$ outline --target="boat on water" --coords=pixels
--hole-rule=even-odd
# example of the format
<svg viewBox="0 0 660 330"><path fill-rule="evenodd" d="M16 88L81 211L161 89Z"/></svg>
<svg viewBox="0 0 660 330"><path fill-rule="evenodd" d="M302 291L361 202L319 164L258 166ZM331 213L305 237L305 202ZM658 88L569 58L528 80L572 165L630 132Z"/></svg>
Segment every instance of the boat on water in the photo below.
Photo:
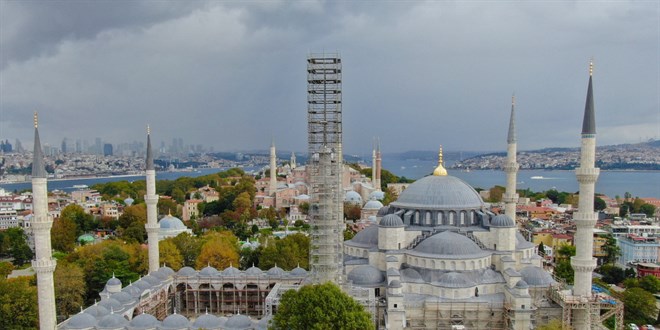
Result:
<svg viewBox="0 0 660 330"><path fill-rule="evenodd" d="M531 176L530 179L538 180L543 179L545 178L542 176Z"/></svg>

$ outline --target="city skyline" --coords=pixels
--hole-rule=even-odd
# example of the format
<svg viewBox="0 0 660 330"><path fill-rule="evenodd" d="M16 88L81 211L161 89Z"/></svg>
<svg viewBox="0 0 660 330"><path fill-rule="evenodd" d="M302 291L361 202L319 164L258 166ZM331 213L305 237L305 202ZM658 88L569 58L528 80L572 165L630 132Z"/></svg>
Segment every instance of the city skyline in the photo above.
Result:
<svg viewBox="0 0 660 330"><path fill-rule="evenodd" d="M580 125L589 57L595 57L599 145L634 143L660 137L660 63L660 6L657 2L521 3L451 3L439 2L390 3L376 7L369 3L289 2L138 2L120 5L110 2L5 2L0 2L0 138L30 146L32 111L40 111L43 141L57 147L64 137L93 140L97 137L114 144L118 138L128 141L141 141L147 124L151 124L154 140L169 142L175 137L184 137L186 144L211 146L217 151L266 149L273 138L280 150L305 151L305 67L299 63L311 52L341 52L344 69L344 141L346 153L361 153L371 149L373 136L380 136L385 153L412 150L435 150L441 143L447 150L504 151L511 93L517 96L519 150L530 150L547 147L577 147L580 141L572 134Z"/></svg>

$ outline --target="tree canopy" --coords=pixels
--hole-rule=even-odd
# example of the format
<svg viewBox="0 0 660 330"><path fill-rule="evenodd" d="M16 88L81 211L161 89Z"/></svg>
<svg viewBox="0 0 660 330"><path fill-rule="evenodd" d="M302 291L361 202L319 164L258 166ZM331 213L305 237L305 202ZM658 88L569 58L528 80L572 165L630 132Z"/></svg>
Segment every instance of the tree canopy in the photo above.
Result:
<svg viewBox="0 0 660 330"><path fill-rule="evenodd" d="M289 329L293 330L302 329L374 329L374 324L371 319L371 315L355 300L343 292L335 285L329 282L324 284L302 286L299 291L291 290L283 294L279 308L273 319L273 325L275 329Z"/></svg>

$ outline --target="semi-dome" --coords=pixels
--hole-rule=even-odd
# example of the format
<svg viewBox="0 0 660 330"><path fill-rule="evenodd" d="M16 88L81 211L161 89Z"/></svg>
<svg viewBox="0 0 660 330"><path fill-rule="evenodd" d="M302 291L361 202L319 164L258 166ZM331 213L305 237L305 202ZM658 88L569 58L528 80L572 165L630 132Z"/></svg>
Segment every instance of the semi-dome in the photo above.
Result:
<svg viewBox="0 0 660 330"><path fill-rule="evenodd" d="M400 271L402 279L406 282L413 282L420 283L424 282L424 281L420 273L416 270L412 268L405 268Z"/></svg>
<svg viewBox="0 0 660 330"><path fill-rule="evenodd" d="M196 271L192 268L187 266L182 268L177 272L178 277L179 276L184 276L188 277L197 275L196 274Z"/></svg>
<svg viewBox="0 0 660 330"><path fill-rule="evenodd" d="M220 319L214 315L206 313L200 316L194 321L192 329L204 329L208 330L221 329L222 323Z"/></svg>
<svg viewBox="0 0 660 330"><path fill-rule="evenodd" d="M162 329L186 329L189 327L190 323L188 319L182 315L180 314L172 314L168 316L162 321Z"/></svg>
<svg viewBox="0 0 660 330"><path fill-rule="evenodd" d="M371 247L378 247L378 226L370 226L365 228L356 234L351 240L345 243L353 243L357 245Z"/></svg>
<svg viewBox="0 0 660 330"><path fill-rule="evenodd" d="M362 198L359 193L356 192L351 190L346 193L344 198L344 202L352 203L357 204L361 204L362 202Z"/></svg>
<svg viewBox="0 0 660 330"><path fill-rule="evenodd" d="M380 201L376 200L370 200L363 206L363 210L378 210L383 207L383 205Z"/></svg>
<svg viewBox="0 0 660 330"><path fill-rule="evenodd" d="M160 322L153 316L149 314L143 313L133 318L129 323L129 328L137 330L140 329L153 329L159 326Z"/></svg>
<svg viewBox="0 0 660 330"><path fill-rule="evenodd" d="M510 217L504 214L499 214L491 219L490 223L491 227L500 228L509 228L516 227L514 220Z"/></svg>
<svg viewBox="0 0 660 330"><path fill-rule="evenodd" d="M382 217L388 214L390 209L389 205L387 205L378 210L377 215L378 217Z"/></svg>
<svg viewBox="0 0 660 330"><path fill-rule="evenodd" d="M121 292L115 293L111 295L111 299L112 298L118 301L124 305L126 305L131 304L134 300L134 298L128 293L123 291Z"/></svg>
<svg viewBox="0 0 660 330"><path fill-rule="evenodd" d="M363 286L377 286L382 284L385 280L385 276L382 271L379 270L373 266L369 265L361 265L356 267L348 273L347 277L354 285Z"/></svg>
<svg viewBox="0 0 660 330"><path fill-rule="evenodd" d="M187 228L180 219L170 215L168 215L164 217L159 221L159 225L161 229L172 229L183 230L187 229Z"/></svg>
<svg viewBox="0 0 660 330"><path fill-rule="evenodd" d="M551 275L547 272L541 268L534 266L528 266L523 268L519 271L522 276L523 280L530 286L534 287L535 286L547 286L555 283L555 282Z"/></svg>
<svg viewBox="0 0 660 330"><path fill-rule="evenodd" d="M383 191L377 190L370 193L369 198L371 200L383 200L385 196L385 194Z"/></svg>
<svg viewBox="0 0 660 330"><path fill-rule="evenodd" d="M224 327L225 329L238 330L248 329L252 327L252 322L249 317L239 314L237 315L232 316L225 322Z"/></svg>
<svg viewBox="0 0 660 330"><path fill-rule="evenodd" d="M516 283L515 288L520 289L525 289L529 287L529 286L524 280L520 280Z"/></svg>
<svg viewBox="0 0 660 330"><path fill-rule="evenodd" d="M128 322L125 318L118 314L111 313L111 314L105 316L99 320L97 325L97 329L109 329L107 330L116 329L124 329Z"/></svg>
<svg viewBox="0 0 660 330"><path fill-rule="evenodd" d="M399 208L422 208L445 209L480 208L483 206L483 201L477 191L460 179L450 176L427 176L409 185L400 195L396 202L391 203L392 206Z"/></svg>
<svg viewBox="0 0 660 330"><path fill-rule="evenodd" d="M472 287L476 285L476 283L469 279L465 275L455 272L449 272L444 274L438 279L437 284L443 287L456 288L461 288Z"/></svg>
<svg viewBox="0 0 660 330"><path fill-rule="evenodd" d="M394 214L388 214L382 218L379 224L380 227L388 227L393 228L400 227L404 227L404 225L403 221L398 215Z"/></svg>
<svg viewBox="0 0 660 330"><path fill-rule="evenodd" d="M485 254L477 244L465 236L449 231L445 231L427 238L414 248L414 251L430 254L450 256L469 256Z"/></svg>
<svg viewBox="0 0 660 330"><path fill-rule="evenodd" d="M69 319L69 320L64 327L66 329L87 329L92 328L97 325L97 321L95 317L87 313L80 312Z"/></svg>

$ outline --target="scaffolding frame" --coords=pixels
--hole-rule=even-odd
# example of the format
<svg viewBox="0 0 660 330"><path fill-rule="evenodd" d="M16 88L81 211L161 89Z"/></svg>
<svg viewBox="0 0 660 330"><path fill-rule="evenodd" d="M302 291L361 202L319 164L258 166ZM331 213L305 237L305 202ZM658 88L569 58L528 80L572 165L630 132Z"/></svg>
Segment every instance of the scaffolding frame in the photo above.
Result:
<svg viewBox="0 0 660 330"><path fill-rule="evenodd" d="M624 330L624 306L622 302L612 296L600 294L594 294L590 297L574 296L570 290L565 290L560 286L553 286L550 290L550 299L560 305L562 309L562 329L571 329L571 325L573 321L573 315L575 310L584 310L589 317L592 329L599 329L603 328L601 325L605 320L613 316L615 317L616 330Z"/></svg>
<svg viewBox="0 0 660 330"><path fill-rule="evenodd" d="M329 281L340 284L343 264L342 252L343 236L342 169L342 97L341 89L342 77L341 60L338 54L327 54L310 54L307 60L308 101L308 143L311 205L309 213L311 225L310 274L313 282L320 283Z"/></svg>

